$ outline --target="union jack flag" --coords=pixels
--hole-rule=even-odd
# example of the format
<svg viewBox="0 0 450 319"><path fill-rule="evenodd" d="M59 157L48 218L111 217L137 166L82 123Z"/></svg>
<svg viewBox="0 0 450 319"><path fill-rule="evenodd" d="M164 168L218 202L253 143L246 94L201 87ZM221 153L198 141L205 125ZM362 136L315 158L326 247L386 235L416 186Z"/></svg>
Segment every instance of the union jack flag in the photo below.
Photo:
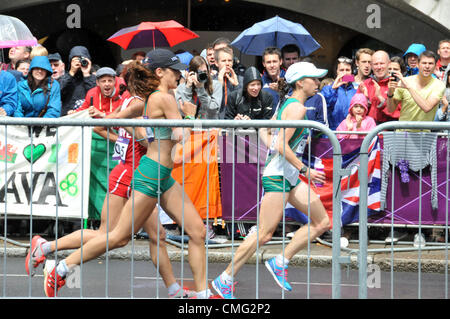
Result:
<svg viewBox="0 0 450 319"><path fill-rule="evenodd" d="M362 140L341 140L341 147L343 152L342 167L350 169L350 175L341 177L341 224L346 225L359 221L359 205L360 183L358 178L360 159L360 147ZM380 212L381 172L381 150L379 138L375 137L371 143L368 152L368 216ZM325 152L315 152L313 149L311 156L304 154L303 158L303 162L310 167L316 168L319 163L324 164L324 171L326 175L326 183L321 187L317 187L311 182L312 188L319 196L331 220L332 220L332 215L333 195L332 186L333 167L332 148ZM308 222L307 216L288 203L285 209L286 217L293 219L303 224ZM302 176L299 177L307 183L309 181ZM309 157L312 163L309 165Z"/></svg>

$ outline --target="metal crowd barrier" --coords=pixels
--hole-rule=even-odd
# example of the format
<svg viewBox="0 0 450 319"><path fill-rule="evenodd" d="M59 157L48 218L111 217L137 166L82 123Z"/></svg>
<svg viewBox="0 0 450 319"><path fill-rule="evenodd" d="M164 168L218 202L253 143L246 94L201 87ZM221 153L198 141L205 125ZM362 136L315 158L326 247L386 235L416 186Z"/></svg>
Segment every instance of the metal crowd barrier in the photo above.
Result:
<svg viewBox="0 0 450 319"><path fill-rule="evenodd" d="M317 122L311 121L278 121L260 120L256 121L196 120L192 121L180 120L113 120L91 119L80 120L69 119L7 118L0 118L0 126L22 125L31 126L71 126L92 127L96 126L117 127L188 127L196 129L226 128L230 130L233 137L240 128L309 128L321 131L328 137L333 149L333 220L332 243L332 298L341 298L342 266L348 265L351 261L351 256L356 254L359 271L359 287L358 292L359 298L367 298L367 284L368 252L378 252L374 250L368 250L368 242L367 229L369 225L367 218L368 174L367 170L368 160L368 148L371 141L376 135L383 131L393 129L419 129L450 130L450 124L433 122L392 122L379 125L366 136L361 147L359 177L360 183L359 224L359 249L340 248L341 222L341 194L340 187L341 176L349 176L349 169L341 169L342 159L341 148L335 133L325 126ZM6 290L6 244L8 239L4 238L3 269L3 297L8 297ZM442 247L426 247L426 249L446 249L446 267L445 275L447 299L447 282L448 256L447 243ZM309 262L310 258L310 242L308 242L307 294L309 298L310 272ZM256 254L257 258L256 267L256 298L258 298L259 254L259 245ZM134 262L134 253L131 257L131 298L133 298ZM207 260L205 281L208 281L208 248L213 246L206 244ZM109 267L108 252L106 258L106 278L108 278ZM184 241L180 246L182 251L181 262L184 266ZM288 241L283 237L277 244L281 242L283 254L285 245ZM233 254L236 246L233 235L231 245ZM29 290L29 297L31 297L31 275L28 280ZM395 248L391 247L391 251L401 251L410 248ZM106 282L105 295L109 296L108 279ZM30 245L32 236L32 225L30 221ZM158 285L156 285L156 296L160 298ZM131 239L132 252L134 252L134 238ZM283 234L286 221L283 213ZM159 280L159 262L157 267L157 280ZM180 278L184 277L184 271L182 265ZM80 290L80 297L83 297L83 286ZM6 238L6 214L5 221L4 233ZM32 208L29 220L33 220ZM448 182L447 184L447 202L448 200ZM282 289L282 298L286 297ZM56 220L58 220L58 214L56 209ZM419 298L420 296L420 280L419 282ZM448 207L445 215L448 217ZM447 231L448 225L447 221L445 228ZM58 256L58 249L54 254ZM259 217L256 224L259 226ZM234 229L234 220L231 227ZM209 220L207 211L207 224ZM183 286L183 278L180 284ZM233 153L235 148L233 143ZM233 174L233 184L235 183ZM137 228L132 231L137 232ZM58 231L55 232L57 238ZM344 252L348 256L343 256Z"/></svg>
<svg viewBox="0 0 450 319"><path fill-rule="evenodd" d="M6 117L0 119L0 125L9 126L15 125L36 126L52 126L59 127L63 126L86 127L104 126L109 127L154 127L157 129L160 127L186 127L207 129L212 128L229 128L234 135L234 130L240 128L287 128L291 127L300 128L311 128L319 130L329 137L334 149L334 163L335 167L340 167L341 163L340 145L331 130L318 122L308 121L271 121L267 120L257 121L247 121L209 120L195 121L177 120L128 120L76 119L47 119L33 118L29 119L21 118L12 118ZM334 259L333 266L333 297L339 297L340 270L339 268L340 252L339 245L333 245L333 251ZM333 171L333 178L335 182L333 186L335 197L333 205L333 212L335 216L340 215L340 196L338 181L342 172L339 168ZM336 217L334 226L336 236L332 239L339 241L340 218ZM131 298L133 298L133 265L134 257L132 254L131 261ZM3 268L6 272L6 240L4 240ZM6 285L6 275L4 272L3 283L3 296L7 298ZM108 252L106 255L106 278L108 278ZM30 224L30 247L33 233L32 222ZM31 275L28 282L29 286L29 297L31 297ZM108 285L106 282L106 289L105 293L108 298L109 292ZM80 288L80 297L83 297L83 287ZM134 238L130 241L134 252ZM30 211L30 221L33 219L32 208ZM6 238L6 213L5 216L5 227L4 232ZM283 237L283 254L284 252L285 239ZM56 246L55 256L58 256L58 251ZM56 207L56 220L58 220L57 211ZM206 245L207 253L208 255L208 245ZM139 230L133 229L134 233ZM160 295L157 290L157 297ZM235 246L234 241L231 246ZM208 282L208 277L204 279ZM83 267L83 261L80 266ZM181 275L183 278L183 269Z"/></svg>
<svg viewBox="0 0 450 319"><path fill-rule="evenodd" d="M449 183L449 175L450 123L446 122L399 122L383 123L370 131L364 139L361 146L360 157L360 167L359 174L360 188L359 223L359 250L353 252L358 254L359 282L359 287L358 296L362 299L367 299L367 286L368 252L382 252L391 251L391 259L395 250L396 252L418 250L418 298L421 298L421 250L445 250L445 298L448 299L448 211L449 199L448 195ZM438 247L434 246L430 247L423 247L419 244L417 248L393 248L393 241L390 249L368 249L368 209L367 205L368 199L368 149L373 138L384 131L390 130L410 130L417 131L424 130L443 131L445 136L447 136L446 176L445 181L446 185L445 206L445 217L446 219L444 227L434 226L432 228L441 228L445 229L446 235L445 234L446 242ZM421 235L421 229L425 226L421 225L422 205L419 203L419 223L418 228ZM393 293L393 260L391 260L391 298L394 298ZM421 204L422 196L422 169L420 172L419 201ZM393 229L393 218L394 213L392 211L391 220L391 232ZM422 138L420 141L420 150L422 150ZM394 170L394 165L392 165L392 177ZM423 135L423 131L418 133Z"/></svg>

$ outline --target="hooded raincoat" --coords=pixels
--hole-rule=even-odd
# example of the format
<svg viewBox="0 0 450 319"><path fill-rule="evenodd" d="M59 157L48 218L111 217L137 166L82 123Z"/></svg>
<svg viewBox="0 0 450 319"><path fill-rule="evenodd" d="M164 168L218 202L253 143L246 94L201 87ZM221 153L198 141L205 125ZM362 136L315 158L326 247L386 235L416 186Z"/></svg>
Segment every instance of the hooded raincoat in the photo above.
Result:
<svg viewBox="0 0 450 319"><path fill-rule="evenodd" d="M18 83L18 105L14 113L14 117L34 117L55 118L60 117L61 109L61 104L60 87L59 83L51 78L51 74L53 73L50 63L47 56L35 56L31 62L29 72L31 75L33 68L40 68L46 70L50 76L46 79L49 81L45 84L47 88L46 92L44 92L43 88L39 87L33 91L30 88L26 79Z"/></svg>
<svg viewBox="0 0 450 319"><path fill-rule="evenodd" d="M250 67L244 72L243 85L243 89L235 91L230 94L226 108L225 119L233 119L238 115L236 114L246 115L252 119L270 119L273 113L272 109L273 105L273 98L271 94L265 90L261 89L257 97L250 97L247 92L247 87L249 83L256 80L262 82L261 76L258 70L254 67Z"/></svg>
<svg viewBox="0 0 450 319"><path fill-rule="evenodd" d="M360 93L356 93L351 100L349 109L349 113L351 116L351 120L353 125L351 130L347 127L346 119L343 120L337 128L336 131L356 131L366 132L372 130L376 125L375 120L371 117L367 115L368 111L368 104L367 99L364 94ZM357 128L357 122L355 117L352 112L353 107L358 104L362 106L365 110L364 116L360 126L361 127ZM355 139L359 138L363 139L366 135L350 134L337 134L337 138L344 138Z"/></svg>

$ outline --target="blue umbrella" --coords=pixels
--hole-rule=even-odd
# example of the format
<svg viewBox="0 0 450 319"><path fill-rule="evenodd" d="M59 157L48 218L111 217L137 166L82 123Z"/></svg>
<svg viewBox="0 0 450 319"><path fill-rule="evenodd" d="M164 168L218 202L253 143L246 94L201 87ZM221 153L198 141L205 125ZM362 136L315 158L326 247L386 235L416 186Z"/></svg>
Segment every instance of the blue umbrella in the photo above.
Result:
<svg viewBox="0 0 450 319"><path fill-rule="evenodd" d="M266 47L276 47L281 49L285 44L296 44L300 49L300 56L306 56L321 47L320 45L301 24L292 22L275 15L273 18L256 23L251 27L242 32L231 44L243 53L251 55L261 55Z"/></svg>

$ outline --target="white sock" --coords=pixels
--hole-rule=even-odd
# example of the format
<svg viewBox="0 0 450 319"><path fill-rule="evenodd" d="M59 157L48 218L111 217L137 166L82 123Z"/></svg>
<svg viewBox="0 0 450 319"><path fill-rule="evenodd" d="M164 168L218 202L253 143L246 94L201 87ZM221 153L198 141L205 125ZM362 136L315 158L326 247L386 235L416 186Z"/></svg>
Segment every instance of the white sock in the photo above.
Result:
<svg viewBox="0 0 450 319"><path fill-rule="evenodd" d="M199 300L200 299L208 299L212 294L210 290L211 289L207 289L202 291L196 292L196 295Z"/></svg>
<svg viewBox="0 0 450 319"><path fill-rule="evenodd" d="M276 257L276 261L278 265L283 266L284 268L288 266L289 262L289 259L286 258L282 255L277 255Z"/></svg>
<svg viewBox="0 0 450 319"><path fill-rule="evenodd" d="M177 293L181 287L176 281L175 283L174 283L168 287L168 293L171 295L173 295Z"/></svg>
<svg viewBox="0 0 450 319"><path fill-rule="evenodd" d="M44 255L45 256L51 252L51 247L50 242L47 242L43 243L41 247L42 247L42 251Z"/></svg>
<svg viewBox="0 0 450 319"><path fill-rule="evenodd" d="M233 278L224 271L221 275L221 279L224 281L229 283L232 282Z"/></svg>
<svg viewBox="0 0 450 319"><path fill-rule="evenodd" d="M66 260L61 260L63 261L59 262L56 268L56 271L58 275L64 278L67 274L69 271L69 269L65 261Z"/></svg>

